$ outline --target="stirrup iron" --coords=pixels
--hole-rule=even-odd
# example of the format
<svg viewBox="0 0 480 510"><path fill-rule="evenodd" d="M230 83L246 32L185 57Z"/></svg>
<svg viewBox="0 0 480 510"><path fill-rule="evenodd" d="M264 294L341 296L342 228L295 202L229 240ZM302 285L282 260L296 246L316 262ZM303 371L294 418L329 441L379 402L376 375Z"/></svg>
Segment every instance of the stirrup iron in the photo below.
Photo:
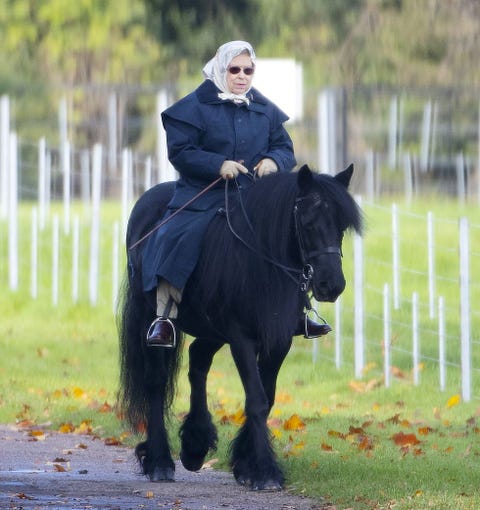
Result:
<svg viewBox="0 0 480 510"><path fill-rule="evenodd" d="M177 343L177 335L175 326L170 318L161 316L156 318L152 323L149 328L147 332L146 339L146 345L149 347L175 348ZM154 337L153 334L156 327L162 324L167 324L171 331L169 338Z"/></svg>
<svg viewBox="0 0 480 510"><path fill-rule="evenodd" d="M313 308L309 308L307 312L304 315L304 338L311 339L320 337L325 335L329 333L332 329L325 319L319 315L317 311ZM309 314L312 313L315 315L315 319L317 319L321 322L320 326L325 329L321 333L309 332L309 325L308 327L309 319Z"/></svg>

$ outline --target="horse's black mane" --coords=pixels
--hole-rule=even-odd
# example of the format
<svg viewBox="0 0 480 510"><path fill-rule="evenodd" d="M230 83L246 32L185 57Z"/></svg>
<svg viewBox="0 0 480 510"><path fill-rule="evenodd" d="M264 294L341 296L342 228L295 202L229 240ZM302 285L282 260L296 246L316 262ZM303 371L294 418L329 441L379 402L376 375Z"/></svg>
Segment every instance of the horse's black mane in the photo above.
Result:
<svg viewBox="0 0 480 510"><path fill-rule="evenodd" d="M222 306L226 315L243 313L244 319L260 332L263 342L271 341L280 335L291 334L296 318L305 304L299 301L298 284L302 264L295 235L293 212L296 198L305 191L299 189L297 173L278 173L261 179L228 203L230 227L224 216L217 216L211 223L206 235L209 241L204 243L203 250L194 275L192 285L203 290L198 303L207 315ZM335 221L341 231L352 228L360 232L361 224L359 209L345 187L330 176L314 174L311 192L315 192L330 200L336 213ZM271 262L272 260L293 269L288 271ZM232 234L230 226L245 243ZM198 278L203 282L199 286Z"/></svg>

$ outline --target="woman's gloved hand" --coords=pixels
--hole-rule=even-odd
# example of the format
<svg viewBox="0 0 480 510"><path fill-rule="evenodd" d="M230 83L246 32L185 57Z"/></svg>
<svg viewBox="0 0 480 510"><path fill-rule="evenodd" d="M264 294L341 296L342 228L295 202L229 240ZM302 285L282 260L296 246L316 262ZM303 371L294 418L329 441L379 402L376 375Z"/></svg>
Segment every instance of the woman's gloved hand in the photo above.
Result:
<svg viewBox="0 0 480 510"><path fill-rule="evenodd" d="M220 169L220 174L222 178L227 179L232 179L238 176L239 173L244 173L244 174L248 173L248 169L240 163L236 161L230 160L225 160Z"/></svg>
<svg viewBox="0 0 480 510"><path fill-rule="evenodd" d="M254 167L254 171L256 171L258 176L260 178L264 176L278 171L278 169L277 165L274 160L273 160L269 158L264 158Z"/></svg>

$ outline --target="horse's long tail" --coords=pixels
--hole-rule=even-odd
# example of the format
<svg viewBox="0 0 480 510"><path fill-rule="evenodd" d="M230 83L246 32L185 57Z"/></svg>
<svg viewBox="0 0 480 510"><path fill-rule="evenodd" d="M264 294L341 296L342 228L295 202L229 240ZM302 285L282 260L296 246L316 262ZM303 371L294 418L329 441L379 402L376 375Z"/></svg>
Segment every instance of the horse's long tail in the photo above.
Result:
<svg viewBox="0 0 480 510"><path fill-rule="evenodd" d="M145 430L149 417L149 395L156 391L163 399L164 411L168 412L175 394L177 377L183 343L181 337L175 348L146 348L144 341L147 329L154 317L154 311L148 305L141 288L127 277L124 277L118 305L117 324L119 337L120 363L120 388L118 396L118 401L122 415L129 423L135 431Z"/></svg>

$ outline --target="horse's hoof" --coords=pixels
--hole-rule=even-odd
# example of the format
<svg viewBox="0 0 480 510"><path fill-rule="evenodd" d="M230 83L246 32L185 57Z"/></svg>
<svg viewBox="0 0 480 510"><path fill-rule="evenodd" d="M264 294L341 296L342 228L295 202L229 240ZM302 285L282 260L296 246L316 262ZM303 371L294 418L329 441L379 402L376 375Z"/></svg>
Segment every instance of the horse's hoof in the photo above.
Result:
<svg viewBox="0 0 480 510"><path fill-rule="evenodd" d="M273 480L266 480L268 481L256 482L252 485L252 490L257 491L264 491L277 492L282 490L283 489L282 485L278 482Z"/></svg>
<svg viewBox="0 0 480 510"><path fill-rule="evenodd" d="M251 484L251 480L247 477L241 476L237 476L236 479L237 483L242 486L249 487Z"/></svg>
<svg viewBox="0 0 480 510"><path fill-rule="evenodd" d="M189 471L198 471L202 468L204 461L205 457L204 456L198 457L192 457L185 454L182 449L180 453L180 459L184 468L188 470Z"/></svg>
<svg viewBox="0 0 480 510"><path fill-rule="evenodd" d="M163 468L155 467L154 472L149 475L150 481L155 483L162 482L175 482L175 473L174 469L170 468L171 467Z"/></svg>

